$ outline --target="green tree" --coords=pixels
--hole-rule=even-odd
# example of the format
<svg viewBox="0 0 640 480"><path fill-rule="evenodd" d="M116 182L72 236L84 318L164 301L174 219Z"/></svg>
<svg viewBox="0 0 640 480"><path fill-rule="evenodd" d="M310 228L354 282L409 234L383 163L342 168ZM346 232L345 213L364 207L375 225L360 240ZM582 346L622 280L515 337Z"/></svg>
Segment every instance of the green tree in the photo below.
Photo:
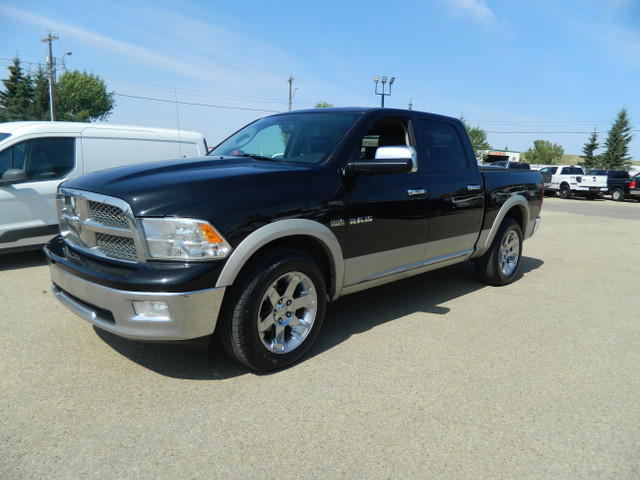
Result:
<svg viewBox="0 0 640 480"><path fill-rule="evenodd" d="M315 104L314 108L333 108L334 106L333 104L325 101L320 101Z"/></svg>
<svg viewBox="0 0 640 480"><path fill-rule="evenodd" d="M545 140L535 140L533 148L529 148L525 154L527 162L534 164L554 164L561 160L564 154L564 150L562 146L550 142Z"/></svg>
<svg viewBox="0 0 640 480"><path fill-rule="evenodd" d="M488 142L487 138L487 134L484 130L479 127L472 127L468 124L463 116L461 116L460 119L465 127L471 141L477 161L485 160L484 159L486 155L485 151L492 148Z"/></svg>
<svg viewBox="0 0 640 480"><path fill-rule="evenodd" d="M603 157L603 167L610 169L618 169L623 168L629 165L631 158L628 154L629 144L633 137L631 133L631 125L626 108L622 108L619 112L610 130L605 144L607 149Z"/></svg>
<svg viewBox="0 0 640 480"><path fill-rule="evenodd" d="M87 122L106 119L110 114L115 104L113 92L108 93L104 82L99 76L75 70L65 72L60 78L56 87L56 100L55 104L56 118L60 120L83 122Z"/></svg>
<svg viewBox="0 0 640 480"><path fill-rule="evenodd" d="M46 70L41 64L33 77L34 94L31 106L31 120L50 120L50 107L48 83L48 75Z"/></svg>
<svg viewBox="0 0 640 480"><path fill-rule="evenodd" d="M34 96L34 92L32 80L30 76L23 72L18 56L13 59L13 65L9 67L9 78L3 80L4 90L0 92L0 122L14 121L29 120L31 115L31 106Z"/></svg>
<svg viewBox="0 0 640 480"><path fill-rule="evenodd" d="M585 169L598 167L599 165L600 156L593 155L595 151L599 148L600 144L598 142L598 135L596 130L594 130L590 137L588 142L584 144L583 149L584 155L580 157L584 160L582 163Z"/></svg>

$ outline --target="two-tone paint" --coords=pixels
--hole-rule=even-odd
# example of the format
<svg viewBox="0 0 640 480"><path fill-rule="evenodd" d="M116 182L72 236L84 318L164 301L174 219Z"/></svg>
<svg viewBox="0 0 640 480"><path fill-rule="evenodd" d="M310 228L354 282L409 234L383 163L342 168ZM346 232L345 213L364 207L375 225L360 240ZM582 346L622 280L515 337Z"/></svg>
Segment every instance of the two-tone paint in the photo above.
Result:
<svg viewBox="0 0 640 480"><path fill-rule="evenodd" d="M298 247L313 257L326 278L329 299L481 256L490 246L502 221L509 216L520 223L525 240L537 229L543 194L543 183L538 172L478 168L470 142L462 123L457 119L413 111L385 109L331 109L335 112L355 113L359 117L325 162L319 165L288 164L232 157L186 162L166 162L121 168L82 177L66 183L63 187L121 201L129 207L132 218L174 216L209 220L234 249L224 260L182 263L162 261L124 262L96 257L72 249L59 237L44 248L51 266L55 294L77 313L96 325L126 337L150 340L186 340L212 333L226 290L233 285L240 272L267 248ZM385 118L403 119L408 127L414 165L410 172L369 175L350 174L346 166L357 159L359 141L376 121ZM421 132L423 122L441 122L457 132L466 161L464 168L432 172ZM141 296L171 301L173 327L136 321L126 303ZM99 318L103 309L116 317L105 322ZM184 302L190 297L206 300ZM308 113L322 116L322 110ZM114 304L123 306L113 313Z"/></svg>

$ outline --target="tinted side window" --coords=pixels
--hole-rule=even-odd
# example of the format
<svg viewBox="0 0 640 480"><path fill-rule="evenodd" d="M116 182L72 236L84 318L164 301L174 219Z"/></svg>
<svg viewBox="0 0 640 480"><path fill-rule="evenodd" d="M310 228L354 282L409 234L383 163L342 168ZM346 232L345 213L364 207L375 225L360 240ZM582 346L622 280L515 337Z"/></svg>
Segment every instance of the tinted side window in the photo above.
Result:
<svg viewBox="0 0 640 480"><path fill-rule="evenodd" d="M384 118L376 122L367 132L360 142L359 149L359 158L369 160L374 159L377 148L384 146L411 146L410 130L407 119L395 118Z"/></svg>
<svg viewBox="0 0 640 480"><path fill-rule="evenodd" d="M16 145L12 149L13 161L12 168L21 168L26 170L28 180L37 180L58 179L62 178L74 168L75 164L75 138L54 137L50 138L40 138L26 141Z"/></svg>
<svg viewBox="0 0 640 480"><path fill-rule="evenodd" d="M445 123L434 121L421 120L419 124L417 135L421 142L422 148L427 157L427 169L432 172L452 170L457 170L468 169L470 166L457 131L452 125Z"/></svg>

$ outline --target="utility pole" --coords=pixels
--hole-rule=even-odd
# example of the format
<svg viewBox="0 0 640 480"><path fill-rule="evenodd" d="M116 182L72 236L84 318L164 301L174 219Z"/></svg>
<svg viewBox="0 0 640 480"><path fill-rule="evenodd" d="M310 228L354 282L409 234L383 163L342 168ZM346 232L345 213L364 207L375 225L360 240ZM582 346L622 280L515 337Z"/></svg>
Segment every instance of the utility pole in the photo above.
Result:
<svg viewBox="0 0 640 480"><path fill-rule="evenodd" d="M292 86L294 78L291 74L288 80L289 87L288 104L288 111L292 111L292 107L293 91Z"/></svg>
<svg viewBox="0 0 640 480"><path fill-rule="evenodd" d="M54 86L54 73L55 67L53 62L52 45L52 41L59 39L59 37L52 35L51 31L49 31L47 37L40 41L48 43L48 48L49 52L48 59L49 81L49 89L50 111L50 116L51 121L55 121L55 108L54 103L55 99Z"/></svg>

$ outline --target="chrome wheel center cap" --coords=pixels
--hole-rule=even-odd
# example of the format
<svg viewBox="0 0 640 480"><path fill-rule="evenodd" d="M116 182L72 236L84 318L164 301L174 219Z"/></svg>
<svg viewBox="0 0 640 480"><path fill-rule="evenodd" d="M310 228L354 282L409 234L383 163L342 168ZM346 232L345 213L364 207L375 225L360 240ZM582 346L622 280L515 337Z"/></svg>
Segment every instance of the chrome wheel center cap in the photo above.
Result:
<svg viewBox="0 0 640 480"><path fill-rule="evenodd" d="M274 321L277 325L284 326L288 324L293 316L293 310L290 308L293 302L292 298L285 297L281 297L276 303L275 307L273 310L273 317Z"/></svg>

